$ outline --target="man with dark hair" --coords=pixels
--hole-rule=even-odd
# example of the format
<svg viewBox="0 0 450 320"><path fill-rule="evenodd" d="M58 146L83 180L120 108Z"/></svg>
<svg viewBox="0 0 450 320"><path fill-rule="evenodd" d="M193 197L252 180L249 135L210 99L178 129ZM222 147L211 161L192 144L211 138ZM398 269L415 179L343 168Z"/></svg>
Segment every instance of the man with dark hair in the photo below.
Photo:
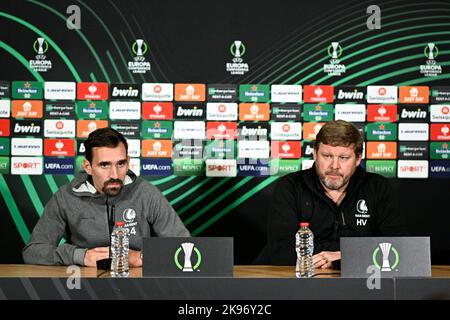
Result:
<svg viewBox="0 0 450 320"><path fill-rule="evenodd" d="M85 143L85 159L82 165L87 173L82 173L70 183L61 187L53 196L47 204L43 215L35 226L28 243L23 250L24 263L51 265L69 265L96 266L97 261L109 257L110 235L115 221L123 221L130 234L129 266L137 267L142 265L142 257L140 253L143 237L157 236L168 237L189 237L189 233L172 207L157 188L135 175L129 168L128 146L125 138L116 130L109 128L102 128L91 133ZM63 244L59 244L63 237L67 241Z"/></svg>
<svg viewBox="0 0 450 320"><path fill-rule="evenodd" d="M327 268L332 267L333 262L340 260L340 236L394 236L403 234L403 222L396 208L393 192L387 179L378 174L366 172L360 167L363 149L363 140L360 133L351 123L341 120L326 123L317 134L314 147L314 166L310 169L289 174L278 181L273 196L268 221L268 246L270 263L278 265L294 265L296 261L295 236L301 221L309 222L314 235L314 251L313 262L315 268Z"/></svg>

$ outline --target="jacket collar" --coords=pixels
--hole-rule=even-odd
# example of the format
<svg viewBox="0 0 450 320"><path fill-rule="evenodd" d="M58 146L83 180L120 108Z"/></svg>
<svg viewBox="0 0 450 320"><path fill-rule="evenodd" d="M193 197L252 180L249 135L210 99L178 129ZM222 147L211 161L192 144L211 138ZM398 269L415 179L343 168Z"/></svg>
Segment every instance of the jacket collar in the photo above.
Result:
<svg viewBox="0 0 450 320"><path fill-rule="evenodd" d="M70 185L72 192L77 196L86 196L97 197L101 196L91 182L91 176L84 172L82 172ZM133 184L137 178L135 174L129 169L127 173L124 180L124 188L129 185Z"/></svg>

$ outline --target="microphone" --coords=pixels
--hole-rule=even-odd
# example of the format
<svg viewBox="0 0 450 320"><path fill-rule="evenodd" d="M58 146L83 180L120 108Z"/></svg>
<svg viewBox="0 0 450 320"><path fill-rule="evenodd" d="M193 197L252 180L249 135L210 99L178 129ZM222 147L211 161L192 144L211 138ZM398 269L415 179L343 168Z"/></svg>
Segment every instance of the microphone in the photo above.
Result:
<svg viewBox="0 0 450 320"><path fill-rule="evenodd" d="M111 255L111 235L113 230L115 219L115 205L111 205L111 212L109 209L108 200L106 201L107 209L107 213L109 232L109 248L110 246L109 254L109 258L102 259L96 261L97 269L102 270L110 271L111 269L111 264L112 260Z"/></svg>

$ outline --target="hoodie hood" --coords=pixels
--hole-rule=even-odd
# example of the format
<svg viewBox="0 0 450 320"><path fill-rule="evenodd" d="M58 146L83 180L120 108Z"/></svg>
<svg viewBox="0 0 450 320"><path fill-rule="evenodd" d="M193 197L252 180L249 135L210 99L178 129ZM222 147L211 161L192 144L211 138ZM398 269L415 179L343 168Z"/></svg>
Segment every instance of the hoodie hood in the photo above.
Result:
<svg viewBox="0 0 450 320"><path fill-rule="evenodd" d="M90 181L90 176L85 172L81 172L70 184L70 188L73 194L80 197L86 196L91 197L95 196L96 197L100 196L94 186ZM137 176L129 169L126 176L125 176L123 188L121 192L136 181Z"/></svg>

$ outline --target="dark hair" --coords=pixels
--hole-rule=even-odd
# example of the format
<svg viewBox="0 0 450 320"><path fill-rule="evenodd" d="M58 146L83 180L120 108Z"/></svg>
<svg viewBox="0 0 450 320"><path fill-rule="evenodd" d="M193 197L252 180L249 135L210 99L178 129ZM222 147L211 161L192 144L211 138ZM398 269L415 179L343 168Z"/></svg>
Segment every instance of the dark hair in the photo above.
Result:
<svg viewBox="0 0 450 320"><path fill-rule="evenodd" d="M360 133L356 127L352 123L342 120L336 120L327 123L323 126L317 135L315 140L314 147L317 152L321 143L328 145L335 146L340 146L347 147L354 144L355 155L358 157L362 155L363 147L363 139Z"/></svg>
<svg viewBox="0 0 450 320"><path fill-rule="evenodd" d="M115 130L111 128L102 128L94 131L90 133L87 139L84 143L85 149L85 158L92 164L92 152L93 148L98 147L109 147L113 148L118 147L119 143L123 143L125 147L127 154L128 152L128 145L126 140L122 134Z"/></svg>

